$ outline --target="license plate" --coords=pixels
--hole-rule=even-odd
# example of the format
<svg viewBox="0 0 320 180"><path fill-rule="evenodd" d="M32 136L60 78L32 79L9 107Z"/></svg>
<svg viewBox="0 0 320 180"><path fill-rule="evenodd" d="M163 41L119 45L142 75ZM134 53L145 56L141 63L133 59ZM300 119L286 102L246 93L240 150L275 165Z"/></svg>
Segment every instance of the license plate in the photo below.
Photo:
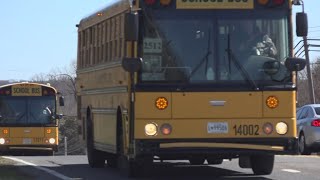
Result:
<svg viewBox="0 0 320 180"><path fill-rule="evenodd" d="M216 134L227 133L228 133L228 123L226 122L209 122L207 125L207 129L208 133Z"/></svg>
<svg viewBox="0 0 320 180"><path fill-rule="evenodd" d="M30 138L24 138L23 140L23 144L31 144L32 143L32 139Z"/></svg>

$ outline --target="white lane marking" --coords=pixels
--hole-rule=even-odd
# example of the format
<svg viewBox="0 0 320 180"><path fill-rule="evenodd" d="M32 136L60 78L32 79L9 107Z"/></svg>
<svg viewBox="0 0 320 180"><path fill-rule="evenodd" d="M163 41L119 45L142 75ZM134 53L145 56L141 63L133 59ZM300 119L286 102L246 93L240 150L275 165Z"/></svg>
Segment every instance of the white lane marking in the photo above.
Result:
<svg viewBox="0 0 320 180"><path fill-rule="evenodd" d="M33 166L35 168L46 172L63 180L68 180L72 179L72 178L65 176L64 175L57 172L49 169L47 168L41 167L37 165L23 160L16 158L12 157L2 156L4 158L12 160L18 162L31 166Z"/></svg>
<svg viewBox="0 0 320 180"><path fill-rule="evenodd" d="M300 173L302 172L297 170L291 169L282 169L282 171L293 173Z"/></svg>

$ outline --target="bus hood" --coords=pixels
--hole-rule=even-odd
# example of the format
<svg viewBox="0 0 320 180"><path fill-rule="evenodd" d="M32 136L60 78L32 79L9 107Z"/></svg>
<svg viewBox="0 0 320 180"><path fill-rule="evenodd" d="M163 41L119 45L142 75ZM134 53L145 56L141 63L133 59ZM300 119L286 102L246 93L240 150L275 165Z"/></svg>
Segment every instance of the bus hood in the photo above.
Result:
<svg viewBox="0 0 320 180"><path fill-rule="evenodd" d="M201 119L206 118L261 118L263 113L262 100L262 93L258 92L252 93L253 92L222 93L216 92L218 93L207 92L209 93L172 93L172 118L176 119L193 118Z"/></svg>
<svg viewBox="0 0 320 180"><path fill-rule="evenodd" d="M171 92L137 92L136 95L135 117L138 119L172 119L176 120L181 119L181 120L188 119L215 119L219 120L224 119L248 119L252 118L256 119L267 118L285 118L289 117L291 118L295 117L295 104L290 102L295 102L296 96L294 91L260 91L258 92ZM276 97L278 100L278 106L275 108L268 108L266 102L269 97ZM158 109L157 105L164 107L159 109Z"/></svg>

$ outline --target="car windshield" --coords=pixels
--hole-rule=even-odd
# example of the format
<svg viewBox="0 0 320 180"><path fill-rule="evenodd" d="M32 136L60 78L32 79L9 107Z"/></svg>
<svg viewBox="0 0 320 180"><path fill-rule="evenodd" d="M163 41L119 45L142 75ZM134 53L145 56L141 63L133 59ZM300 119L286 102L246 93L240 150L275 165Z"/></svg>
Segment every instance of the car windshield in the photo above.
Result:
<svg viewBox="0 0 320 180"><path fill-rule="evenodd" d="M143 65L140 77L141 83L165 83L167 84L180 82L191 84L236 84L243 85L251 89L259 87L276 86L286 84L291 84L291 73L285 68L284 63L285 58L289 56L288 33L288 26L286 13L281 11L267 14L263 12L255 12L253 17L249 11L230 14L221 12L217 13L190 11L187 13L184 11L175 12L158 11L154 10L152 11L146 11L141 21L143 29L141 44L141 52L143 60ZM259 35L248 34L248 30L241 30L244 24L250 25L253 31L257 31ZM248 39L252 40L244 46L240 48L240 42Z"/></svg>

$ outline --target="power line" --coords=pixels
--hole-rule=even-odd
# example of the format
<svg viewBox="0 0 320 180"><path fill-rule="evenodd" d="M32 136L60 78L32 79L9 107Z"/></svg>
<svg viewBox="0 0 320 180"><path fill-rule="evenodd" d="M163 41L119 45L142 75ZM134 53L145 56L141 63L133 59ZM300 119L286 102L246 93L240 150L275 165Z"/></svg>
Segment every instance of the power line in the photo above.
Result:
<svg viewBox="0 0 320 180"><path fill-rule="evenodd" d="M311 27L308 27L311 29L316 28L320 28L320 26L315 26Z"/></svg>
<svg viewBox="0 0 320 180"><path fill-rule="evenodd" d="M320 32L320 28L319 30L307 31L310 33L316 32Z"/></svg>

